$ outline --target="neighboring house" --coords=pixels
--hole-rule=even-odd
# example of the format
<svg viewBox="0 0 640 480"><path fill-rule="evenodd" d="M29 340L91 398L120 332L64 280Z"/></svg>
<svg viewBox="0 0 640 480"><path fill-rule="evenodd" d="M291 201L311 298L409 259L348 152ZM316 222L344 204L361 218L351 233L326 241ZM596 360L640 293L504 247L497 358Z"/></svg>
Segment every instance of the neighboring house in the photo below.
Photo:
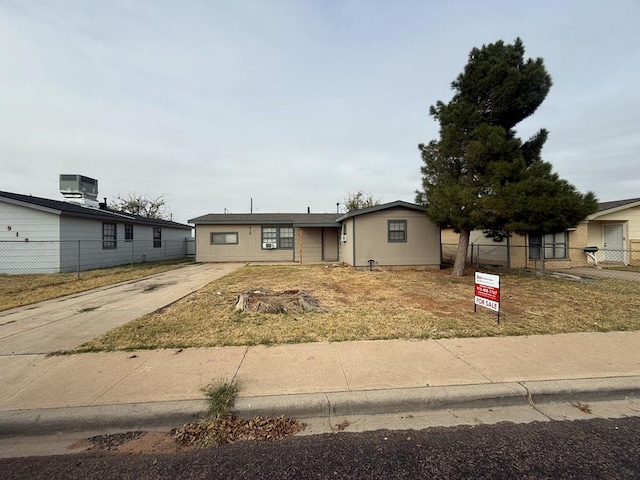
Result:
<svg viewBox="0 0 640 480"><path fill-rule="evenodd" d="M574 228L561 232L527 236L513 235L510 240L511 254L511 267L526 267L534 265L543 256L548 267L557 268L594 265L592 261L582 249L593 246L598 248L597 256L598 262L605 262L625 264L640 265L640 198L599 203L597 212L589 216Z"/></svg>
<svg viewBox="0 0 640 480"><path fill-rule="evenodd" d="M373 260L379 267L421 267L440 268L440 231L427 217L422 206L401 201L386 204L342 214L337 213L301 214L296 213L210 214L188 220L195 225L196 237L196 262L211 262L247 261L252 262L297 262L301 263L342 262L355 267L369 267L369 260Z"/></svg>
<svg viewBox="0 0 640 480"><path fill-rule="evenodd" d="M497 238L487 238L484 233L484 230L472 230L470 234L469 244L467 256L467 262L472 263L477 262L488 265L493 265L508 266L509 262L509 237ZM455 232L453 228L447 227L441 228L441 236L443 256L443 260L452 263L455 259L459 238L459 234Z"/></svg>
<svg viewBox="0 0 640 480"><path fill-rule="evenodd" d="M191 238L191 226L174 222L147 218L109 210L103 203L97 208L72 203L0 191L0 273L50 273L92 269L135 262L159 260L186 256L187 240Z"/></svg>

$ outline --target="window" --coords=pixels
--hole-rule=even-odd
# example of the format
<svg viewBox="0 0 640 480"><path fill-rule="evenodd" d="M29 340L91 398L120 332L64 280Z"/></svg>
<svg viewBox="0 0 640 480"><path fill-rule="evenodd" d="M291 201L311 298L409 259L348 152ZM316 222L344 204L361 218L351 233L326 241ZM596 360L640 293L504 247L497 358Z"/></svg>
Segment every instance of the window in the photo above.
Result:
<svg viewBox="0 0 640 480"><path fill-rule="evenodd" d="M210 235L210 244L215 245L219 245L238 244L238 232L212 232Z"/></svg>
<svg viewBox="0 0 640 480"><path fill-rule="evenodd" d="M133 235L133 225L131 224L125 224L124 229L125 227L125 241L128 242L133 241L134 236Z"/></svg>
<svg viewBox="0 0 640 480"><path fill-rule="evenodd" d="M103 223L102 228L103 244L102 249L117 249L117 229L115 223Z"/></svg>
<svg viewBox="0 0 640 480"><path fill-rule="evenodd" d="M407 242L407 220L388 220L388 242L392 243Z"/></svg>
<svg viewBox="0 0 640 480"><path fill-rule="evenodd" d="M294 245L294 227L262 227L262 248L265 249L265 244L275 245L275 249L293 249Z"/></svg>
<svg viewBox="0 0 640 480"><path fill-rule="evenodd" d="M544 252L544 259L567 259L568 232L558 232L560 233L546 234L529 234L529 259L541 259L541 253Z"/></svg>
<svg viewBox="0 0 640 480"><path fill-rule="evenodd" d="M279 227L279 243L278 248L289 249L293 249L294 245L294 231L293 227Z"/></svg>
<svg viewBox="0 0 640 480"><path fill-rule="evenodd" d="M162 241L161 228L159 227L154 227L153 230L153 248L161 248L162 246Z"/></svg>

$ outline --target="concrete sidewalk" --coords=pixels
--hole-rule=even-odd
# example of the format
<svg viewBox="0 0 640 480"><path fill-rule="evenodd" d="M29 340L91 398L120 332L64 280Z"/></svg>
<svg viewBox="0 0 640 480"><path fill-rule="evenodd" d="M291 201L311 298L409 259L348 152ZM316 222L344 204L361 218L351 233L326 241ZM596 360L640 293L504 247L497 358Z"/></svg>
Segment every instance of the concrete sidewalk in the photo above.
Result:
<svg viewBox="0 0 640 480"><path fill-rule="evenodd" d="M235 380L240 388L235 409L242 415L266 414L273 415L284 414L300 418L328 415L359 415L460 407L525 404L543 400L574 399L584 401L600 397L621 398L640 394L640 332L566 334L545 336L455 339L412 341L402 340L299 344L272 346L197 348L192 349L78 354L69 356L17 355L0 357L0 436L43 433L94 428L139 428L160 423L177 425L204 413L206 408L201 389L214 380Z"/></svg>

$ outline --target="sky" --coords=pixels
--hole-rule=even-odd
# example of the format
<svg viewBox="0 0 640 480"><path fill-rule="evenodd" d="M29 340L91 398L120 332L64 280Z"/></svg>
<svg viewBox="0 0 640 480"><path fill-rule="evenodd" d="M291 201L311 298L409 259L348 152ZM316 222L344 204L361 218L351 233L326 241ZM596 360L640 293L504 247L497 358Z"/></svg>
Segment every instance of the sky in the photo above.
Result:
<svg viewBox="0 0 640 480"><path fill-rule="evenodd" d="M81 174L99 180L99 199L143 195L164 198L174 221L182 222L209 213L275 212L333 212L349 193L362 190L385 202L414 200L421 183L419 145L439 138L438 123L428 114L431 104L452 99L451 83L465 67L470 49L500 40L511 43L519 36L524 42L527 58L542 57L554 83L544 103L515 129L524 141L543 127L551 132L542 154L558 174L582 192L593 191L601 202L640 197L640 0L541 0L533 2L458 0L368 0L0 0L0 190L61 200L58 174Z"/></svg>

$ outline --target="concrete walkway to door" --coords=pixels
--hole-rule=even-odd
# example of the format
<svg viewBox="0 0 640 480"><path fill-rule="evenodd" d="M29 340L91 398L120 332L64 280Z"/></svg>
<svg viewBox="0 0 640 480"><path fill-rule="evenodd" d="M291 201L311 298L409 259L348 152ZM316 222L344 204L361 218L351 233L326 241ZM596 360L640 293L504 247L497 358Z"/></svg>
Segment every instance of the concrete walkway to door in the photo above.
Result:
<svg viewBox="0 0 640 480"><path fill-rule="evenodd" d="M10 355L43 354L61 350L69 350L112 329L176 301L211 282L244 266L240 263L226 263L222 264L201 264L191 265L129 282L122 283L0 312L0 356Z"/></svg>

